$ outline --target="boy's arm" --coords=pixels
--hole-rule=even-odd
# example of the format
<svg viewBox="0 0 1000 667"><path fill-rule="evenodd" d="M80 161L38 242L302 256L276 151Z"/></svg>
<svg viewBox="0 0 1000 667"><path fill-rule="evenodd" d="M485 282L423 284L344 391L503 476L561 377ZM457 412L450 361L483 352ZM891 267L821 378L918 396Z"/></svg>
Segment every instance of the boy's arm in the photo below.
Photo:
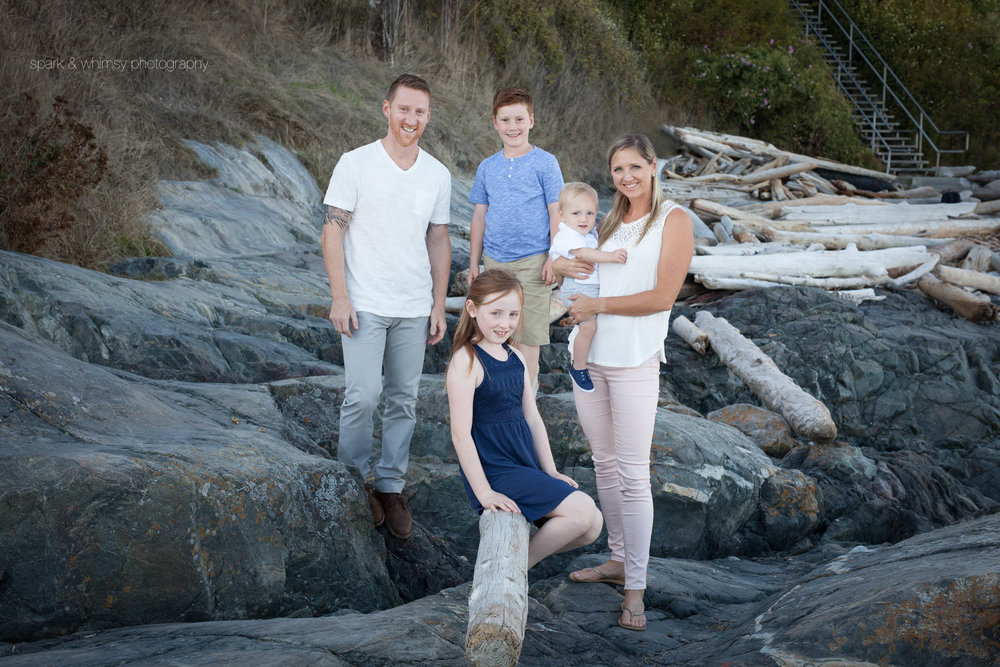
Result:
<svg viewBox="0 0 1000 667"><path fill-rule="evenodd" d="M624 248L610 252L584 247L572 249L571 252L574 257L592 263L625 263L627 258L627 253Z"/></svg>
<svg viewBox="0 0 1000 667"><path fill-rule="evenodd" d="M478 275L483 253L483 242L486 224L485 217L489 205L483 204L475 204L470 226L470 265L467 279L468 285L472 283Z"/></svg>
<svg viewBox="0 0 1000 667"><path fill-rule="evenodd" d="M550 247L555 236L558 231L561 218L559 210L558 200L547 205L550 224ZM552 268L552 257L547 257L542 269L542 278L546 285L550 285L556 282L556 276Z"/></svg>

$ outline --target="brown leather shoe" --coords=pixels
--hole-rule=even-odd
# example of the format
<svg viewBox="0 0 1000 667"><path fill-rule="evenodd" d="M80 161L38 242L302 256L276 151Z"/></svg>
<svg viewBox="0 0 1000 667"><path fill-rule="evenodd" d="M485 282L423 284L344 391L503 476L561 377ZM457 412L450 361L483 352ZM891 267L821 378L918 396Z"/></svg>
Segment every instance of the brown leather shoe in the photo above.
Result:
<svg viewBox="0 0 1000 667"><path fill-rule="evenodd" d="M384 493L376 490L373 495L380 500L385 512L386 524L389 531L395 538L406 539L412 534L412 519L407 502L401 493Z"/></svg>
<svg viewBox="0 0 1000 667"><path fill-rule="evenodd" d="M373 518L375 527L381 526L385 520L385 512L382 504L379 499L375 498L373 493L378 493L369 485L365 483L364 488L367 499Z"/></svg>

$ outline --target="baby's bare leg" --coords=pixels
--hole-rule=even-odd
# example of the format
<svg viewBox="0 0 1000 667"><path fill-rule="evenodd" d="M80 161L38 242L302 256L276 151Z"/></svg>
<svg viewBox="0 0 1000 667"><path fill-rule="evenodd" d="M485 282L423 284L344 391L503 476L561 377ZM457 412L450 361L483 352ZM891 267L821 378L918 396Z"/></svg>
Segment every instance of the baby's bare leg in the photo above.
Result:
<svg viewBox="0 0 1000 667"><path fill-rule="evenodd" d="M591 344L596 333L596 316L578 325L578 331L574 340L573 353L573 368L577 370L584 370L587 366L587 357Z"/></svg>

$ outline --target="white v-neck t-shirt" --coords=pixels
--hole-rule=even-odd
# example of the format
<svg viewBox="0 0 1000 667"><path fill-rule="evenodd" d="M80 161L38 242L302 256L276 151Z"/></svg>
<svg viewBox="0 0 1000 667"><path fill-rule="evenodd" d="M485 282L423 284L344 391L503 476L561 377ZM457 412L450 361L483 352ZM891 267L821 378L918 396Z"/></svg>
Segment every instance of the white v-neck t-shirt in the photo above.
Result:
<svg viewBox="0 0 1000 667"><path fill-rule="evenodd" d="M333 172L324 199L324 204L352 212L351 220L344 236L345 272L347 291L355 310L385 317L422 317L430 314L433 302L430 262L426 245L426 234L429 224L448 225L450 220L451 177L446 167L421 148L412 167L404 170L395 163L386 151L380 140L342 154Z"/></svg>

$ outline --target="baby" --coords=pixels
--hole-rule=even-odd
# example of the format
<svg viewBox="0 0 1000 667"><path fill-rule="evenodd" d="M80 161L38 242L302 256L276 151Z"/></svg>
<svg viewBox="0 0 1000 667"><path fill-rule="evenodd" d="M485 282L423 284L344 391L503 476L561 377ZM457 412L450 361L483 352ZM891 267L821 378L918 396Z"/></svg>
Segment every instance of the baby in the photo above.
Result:
<svg viewBox="0 0 1000 667"><path fill-rule="evenodd" d="M553 260L558 257L575 258L596 264L603 262L625 263L628 255L623 248L613 252L604 252L597 250L598 241L594 230L598 208L598 195L590 185L580 182L565 183L560 193L558 204L561 220L556 234L553 239L549 253ZM575 385L583 392L592 392L594 387L587 368L587 356L596 331L596 317L578 324L571 355L570 375ZM562 301L568 308L572 301L569 296L580 294L591 297L599 296L599 280L597 266L594 271L587 279L564 278L561 288Z"/></svg>

